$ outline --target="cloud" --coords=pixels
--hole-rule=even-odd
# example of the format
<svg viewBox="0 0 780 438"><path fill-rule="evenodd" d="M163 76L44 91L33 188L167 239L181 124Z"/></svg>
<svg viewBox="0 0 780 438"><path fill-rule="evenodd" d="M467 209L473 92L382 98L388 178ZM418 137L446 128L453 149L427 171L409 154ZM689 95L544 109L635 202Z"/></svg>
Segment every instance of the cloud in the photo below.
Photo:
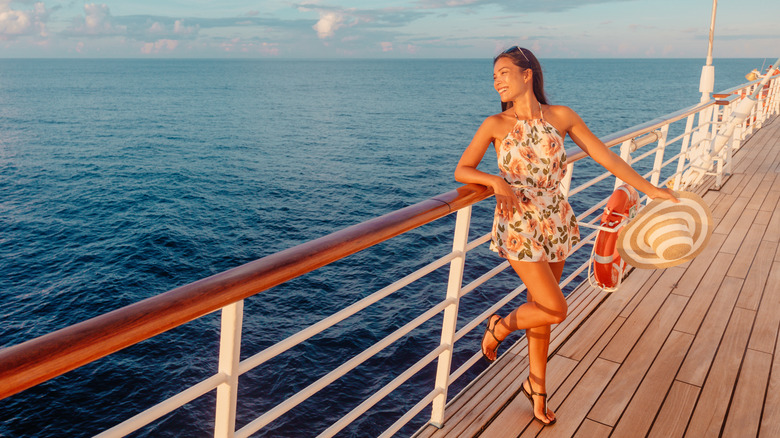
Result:
<svg viewBox="0 0 780 438"><path fill-rule="evenodd" d="M82 36L113 36L125 34L127 30L126 26L114 24L109 8L106 4L92 4L84 4L84 17L80 17L75 20L73 26L64 32L65 35Z"/></svg>
<svg viewBox="0 0 780 438"><path fill-rule="evenodd" d="M393 50L393 44L390 42L382 42L380 43L383 52L389 52Z"/></svg>
<svg viewBox="0 0 780 438"><path fill-rule="evenodd" d="M44 37L47 37L46 24L48 17L48 13L45 6L42 2L35 3L32 10L12 10L10 4L12 0L0 0L0 40L7 40L11 38L28 35L33 35L37 34Z"/></svg>
<svg viewBox="0 0 780 438"><path fill-rule="evenodd" d="M634 0L519 0L418 0L416 3L418 8L427 9L470 8L476 6L496 5L500 7L504 10L512 12L561 12L583 6L594 4L599 4L621 2L629 2Z"/></svg>
<svg viewBox="0 0 780 438"><path fill-rule="evenodd" d="M319 38L322 39L328 38L333 36L335 31L343 26L344 19L343 15L335 12L325 11L320 11L320 19L312 28L316 31Z"/></svg>
<svg viewBox="0 0 780 438"><path fill-rule="evenodd" d="M196 36L199 30L199 26L185 26L182 20L175 20L172 26L172 30L169 30L169 25L156 21L147 29L147 33L158 37L163 35L170 39L180 39L183 37L187 37Z"/></svg>
<svg viewBox="0 0 780 438"><path fill-rule="evenodd" d="M143 45L141 49L141 53L146 54L154 54L162 52L170 52L174 50L179 45L179 41L175 40L165 39L161 39L151 43L147 43Z"/></svg>
<svg viewBox="0 0 780 438"><path fill-rule="evenodd" d="M416 8L408 8L398 7L375 9L341 8L342 7L310 3L302 3L294 5L299 11L304 12L316 11L319 17L317 21L312 27L316 32L318 37L323 40L333 37L337 30L348 28L358 28L362 31L375 31L381 29L402 27L418 19L432 14L432 12L420 10Z"/></svg>

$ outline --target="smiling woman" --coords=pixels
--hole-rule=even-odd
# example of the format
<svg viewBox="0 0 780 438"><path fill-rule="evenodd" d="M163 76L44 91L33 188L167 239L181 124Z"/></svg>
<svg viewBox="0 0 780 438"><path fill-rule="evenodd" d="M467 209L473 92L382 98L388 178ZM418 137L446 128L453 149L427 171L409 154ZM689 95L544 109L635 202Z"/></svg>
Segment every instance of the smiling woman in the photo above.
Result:
<svg viewBox="0 0 780 438"><path fill-rule="evenodd" d="M579 147L613 174L653 198L677 200L671 190L654 186L604 145L588 128L577 114L568 107L548 104L544 91L541 65L530 50L514 46L499 54L494 60L494 88L499 93L503 112L486 118L463 154L455 170L455 177L459 182L480 184L492 188L497 200L489 249L506 259L527 287L528 301L503 318L496 314L489 316L482 342L482 352L485 359L492 362L502 341L514 331L526 329L530 373L520 388L532 405L535 420L544 426L553 425L557 419L547 408L546 373L551 326L563 322L568 312L566 300L559 286L565 260L580 239L576 216L561 189L566 173L566 153L562 143L567 133ZM491 175L476 169L491 143L495 146L498 160L499 175Z"/></svg>

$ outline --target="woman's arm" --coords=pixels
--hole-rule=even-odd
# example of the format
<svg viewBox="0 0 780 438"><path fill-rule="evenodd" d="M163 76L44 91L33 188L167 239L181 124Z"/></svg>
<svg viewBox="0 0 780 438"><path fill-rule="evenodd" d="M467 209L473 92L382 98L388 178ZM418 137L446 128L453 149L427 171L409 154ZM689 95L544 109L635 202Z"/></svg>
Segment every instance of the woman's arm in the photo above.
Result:
<svg viewBox="0 0 780 438"><path fill-rule="evenodd" d="M477 168L489 146L495 137L494 133L499 121L495 115L485 120L462 155L455 170L454 176L457 181L464 183L474 183L493 188L499 210L510 215L514 208L520 209L520 203L509 185L502 177L480 171Z"/></svg>
<svg viewBox="0 0 780 438"><path fill-rule="evenodd" d="M560 107L565 109L563 115L567 123L567 131L572 140L591 157L610 172L636 189L646 194L651 198L669 199L679 203L673 191L669 189L656 187L639 174L628 164L610 149L597 137L591 132L576 112L566 107Z"/></svg>

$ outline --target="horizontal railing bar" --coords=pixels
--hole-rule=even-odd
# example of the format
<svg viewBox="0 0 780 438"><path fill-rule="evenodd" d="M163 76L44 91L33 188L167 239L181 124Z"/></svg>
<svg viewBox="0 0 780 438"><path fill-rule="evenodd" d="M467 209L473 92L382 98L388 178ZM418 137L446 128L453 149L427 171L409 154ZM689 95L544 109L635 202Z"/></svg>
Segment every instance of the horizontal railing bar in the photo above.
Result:
<svg viewBox="0 0 780 438"><path fill-rule="evenodd" d="M755 84L759 84L763 78L757 78L756 80L752 81L739 85L735 87L724 90L717 93L713 93L713 95L718 94L722 95L725 94L732 94L737 91L742 91L740 90L745 89ZM778 79L779 75L775 75L771 77L771 81L772 80Z"/></svg>
<svg viewBox="0 0 780 438"><path fill-rule="evenodd" d="M478 238L467 244L465 251L466 252L468 252L491 240L491 233L486 233L486 234Z"/></svg>
<svg viewBox="0 0 780 438"><path fill-rule="evenodd" d="M482 354L481 350L475 353L454 372L450 376L450 384L458 380L459 378L482 358Z"/></svg>
<svg viewBox="0 0 780 438"><path fill-rule="evenodd" d="M669 158L670 159L666 161L661 164L661 168L664 168L669 165L673 163L674 161L680 159L678 158L684 154L681 152Z"/></svg>
<svg viewBox="0 0 780 438"><path fill-rule="evenodd" d="M456 343L464 336L476 327L490 315L494 313L521 293L526 290L526 286L523 284L514 289L500 300L470 321L463 327L455 333L454 342Z"/></svg>
<svg viewBox="0 0 780 438"><path fill-rule="evenodd" d="M248 436L255 432L307 399L311 396L335 381L408 333L415 328L427 321L450 305L455 303L455 299L448 299L441 302L416 318L395 331L319 379L246 425L237 432L237 436Z"/></svg>
<svg viewBox="0 0 780 438"><path fill-rule="evenodd" d="M658 151L660 149L657 147L652 149L637 157L632 157L631 162L632 160L632 163L638 162Z"/></svg>
<svg viewBox="0 0 780 438"><path fill-rule="evenodd" d="M510 266L508 261L505 261L483 274L479 277L461 288L459 295L459 298L461 298L472 291Z"/></svg>
<svg viewBox="0 0 780 438"><path fill-rule="evenodd" d="M436 348L384 386L338 421L321 433L318 437L331 437L340 431L400 386L407 381L426 366L436 360L440 354L452 346L444 344Z"/></svg>
<svg viewBox="0 0 780 438"><path fill-rule="evenodd" d="M472 183L438 196L328 235L178 288L14 346L0 350L0 399L4 398L90 362L181 325L231 304L432 221L493 195L492 189Z"/></svg>
<svg viewBox="0 0 780 438"><path fill-rule="evenodd" d="M391 437L407 423L426 407L431 404L434 398L444 393L443 389L434 389L425 397L419 401L419 402L381 434L378 438L382 438Z"/></svg>
<svg viewBox="0 0 780 438"><path fill-rule="evenodd" d="M609 171L605 171L598 176L593 178L590 180L578 186L571 190L568 196L570 198L576 194L580 192L613 175Z"/></svg>
<svg viewBox="0 0 780 438"><path fill-rule="evenodd" d="M452 251L445 256L411 273L399 280L381 289L317 323L306 328L268 348L242 361L239 365L239 375L244 374L272 358L316 335L395 292L439 268L444 266L460 254Z"/></svg>
<svg viewBox="0 0 780 438"><path fill-rule="evenodd" d="M678 136L673 138L673 139L667 141L667 145L671 145L685 137L685 136L693 134L696 130L697 129L692 129L692 130L684 132Z"/></svg>
<svg viewBox="0 0 780 438"><path fill-rule="evenodd" d="M602 142L606 144L610 148L621 143L652 131L665 125L673 123L690 115L701 111L715 104L714 99L706 102L694 105L651 120L600 138ZM586 157L588 155L578 147L567 149L567 160L572 162Z"/></svg>
<svg viewBox="0 0 780 438"><path fill-rule="evenodd" d="M609 197L605 198L595 205L587 210L583 213L579 215L577 215L577 219L578 221L582 221L587 217L599 210L603 207L605 207L608 202Z"/></svg>
<svg viewBox="0 0 780 438"><path fill-rule="evenodd" d="M588 261L582 264L565 279L560 285L561 289L565 287L569 284L581 273L587 268L590 262L590 260L588 260Z"/></svg>
<svg viewBox="0 0 780 438"><path fill-rule="evenodd" d="M156 405L151 407L140 413L95 436L95 438L123 437L133 432L201 396L215 389L221 384L227 382L227 376L221 373L212 376L173 396Z"/></svg>

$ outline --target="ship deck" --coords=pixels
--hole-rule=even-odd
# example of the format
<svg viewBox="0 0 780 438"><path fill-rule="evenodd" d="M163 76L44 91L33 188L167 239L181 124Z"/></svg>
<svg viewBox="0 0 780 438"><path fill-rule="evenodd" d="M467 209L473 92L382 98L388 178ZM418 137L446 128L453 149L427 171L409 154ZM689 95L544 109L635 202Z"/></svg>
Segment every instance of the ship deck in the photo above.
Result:
<svg viewBox="0 0 780 438"><path fill-rule="evenodd" d="M550 408L558 415L557 425L543 428L533 420L531 406L518 389L528 372L525 338L521 339L448 404L443 429L427 425L416 434L421 437L640 437L717 436L732 437L780 437L780 345L777 341L780 318L780 159L780 122L775 116L745 142L734 158L732 173L718 191L712 178L696 189L711 207L716 227L706 250L693 260L679 266L661 270L634 270L616 293L606 294L583 284L569 296L570 316L553 330L547 376Z"/></svg>

